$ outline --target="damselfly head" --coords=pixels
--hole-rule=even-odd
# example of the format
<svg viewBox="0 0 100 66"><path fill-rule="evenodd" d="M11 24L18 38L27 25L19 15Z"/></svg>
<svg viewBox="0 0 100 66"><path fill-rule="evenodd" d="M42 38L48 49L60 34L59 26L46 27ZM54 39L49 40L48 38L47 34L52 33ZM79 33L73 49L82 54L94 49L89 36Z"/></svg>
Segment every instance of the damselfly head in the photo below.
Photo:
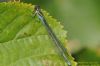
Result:
<svg viewBox="0 0 100 66"><path fill-rule="evenodd" d="M33 13L34 12L38 14L43 17L43 12L42 14L41 9L39 5L35 5Z"/></svg>
<svg viewBox="0 0 100 66"><path fill-rule="evenodd" d="M35 5L33 12L35 18L36 15L36 12L40 10L40 6L39 5Z"/></svg>
<svg viewBox="0 0 100 66"><path fill-rule="evenodd" d="M35 10L40 10L40 6L39 5L35 5L34 11Z"/></svg>

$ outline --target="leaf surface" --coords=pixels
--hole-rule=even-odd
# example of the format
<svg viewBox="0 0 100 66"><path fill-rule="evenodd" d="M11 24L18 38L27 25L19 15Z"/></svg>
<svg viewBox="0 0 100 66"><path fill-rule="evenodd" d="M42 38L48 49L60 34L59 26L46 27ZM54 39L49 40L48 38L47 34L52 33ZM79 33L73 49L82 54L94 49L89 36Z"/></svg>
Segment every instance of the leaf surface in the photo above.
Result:
<svg viewBox="0 0 100 66"><path fill-rule="evenodd" d="M37 17L33 18L34 5L24 3L14 2L9 2L7 3L3 2L5 3L0 3L0 66L67 66L67 65L64 60L60 57L58 52L53 42L48 35L48 34L44 27L41 23L39 19ZM63 26L56 20L50 16L49 15L46 11L42 10L46 19L50 26L53 30L59 39L60 39L64 46L65 46L66 35L66 31L62 28ZM74 66L77 64L72 60L74 60L71 56L71 55L67 58L69 58L73 65Z"/></svg>

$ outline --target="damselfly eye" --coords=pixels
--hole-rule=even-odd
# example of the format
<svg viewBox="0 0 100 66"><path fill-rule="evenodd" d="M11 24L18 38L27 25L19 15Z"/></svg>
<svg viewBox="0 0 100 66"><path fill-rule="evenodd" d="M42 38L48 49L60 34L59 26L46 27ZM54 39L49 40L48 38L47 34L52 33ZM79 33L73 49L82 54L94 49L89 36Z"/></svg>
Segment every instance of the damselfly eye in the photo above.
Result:
<svg viewBox="0 0 100 66"><path fill-rule="evenodd" d="M35 5L35 8L33 9L38 10L40 9L40 6L39 5Z"/></svg>

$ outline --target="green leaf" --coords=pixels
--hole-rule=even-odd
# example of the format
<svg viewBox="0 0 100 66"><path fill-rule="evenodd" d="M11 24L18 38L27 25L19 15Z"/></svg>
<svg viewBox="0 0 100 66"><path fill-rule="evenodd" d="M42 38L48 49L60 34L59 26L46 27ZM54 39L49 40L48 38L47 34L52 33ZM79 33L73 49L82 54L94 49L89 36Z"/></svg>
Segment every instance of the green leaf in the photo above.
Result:
<svg viewBox="0 0 100 66"><path fill-rule="evenodd" d="M3 2L5 3L0 3L0 66L67 66L67 65L63 59L63 58L60 57L56 48L53 42L49 37L47 32L44 27L41 23L39 19L37 17L33 18L34 5L24 3L14 2L9 2L7 3ZM66 35L66 31L62 28L62 25L50 16L49 15L46 11L42 10L47 21L57 36L61 41L64 45L65 46ZM70 56L68 57L72 63L73 66L76 66L76 62L74 62L74 60L69 53Z"/></svg>
<svg viewBox="0 0 100 66"><path fill-rule="evenodd" d="M98 66L100 65L100 50L99 49L95 50L91 49L93 50L87 49L83 48L85 49L83 49L79 52L73 55L76 57L76 61L77 61L79 65L84 65L82 66L86 65L90 65L89 66L91 65ZM95 51L96 51L96 52L95 53Z"/></svg>

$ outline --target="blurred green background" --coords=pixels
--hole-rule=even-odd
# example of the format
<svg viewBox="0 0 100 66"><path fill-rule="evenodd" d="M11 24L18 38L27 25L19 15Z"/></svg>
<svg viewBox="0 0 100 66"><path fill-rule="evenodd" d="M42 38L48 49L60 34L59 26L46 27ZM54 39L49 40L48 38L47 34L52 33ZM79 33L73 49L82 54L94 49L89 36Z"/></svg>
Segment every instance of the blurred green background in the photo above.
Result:
<svg viewBox="0 0 100 66"><path fill-rule="evenodd" d="M42 9L43 9L49 12L50 14L51 15L63 24L65 28L68 32L67 34L68 38L68 47L69 47L72 54L75 58L76 61L81 62L98 62L99 64L100 58L100 0L21 0L21 2L30 3L34 5L40 5Z"/></svg>

